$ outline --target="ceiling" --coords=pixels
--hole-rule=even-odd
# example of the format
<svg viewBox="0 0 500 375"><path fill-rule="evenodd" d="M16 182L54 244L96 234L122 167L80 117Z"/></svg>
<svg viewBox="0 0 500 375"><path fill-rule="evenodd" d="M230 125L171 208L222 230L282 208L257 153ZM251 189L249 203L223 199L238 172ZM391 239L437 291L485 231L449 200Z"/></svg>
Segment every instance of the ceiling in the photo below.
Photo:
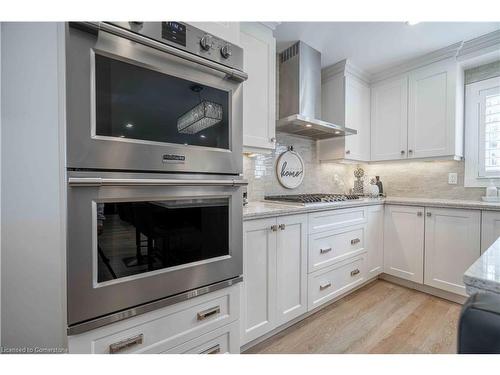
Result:
<svg viewBox="0 0 500 375"><path fill-rule="evenodd" d="M347 58L355 65L371 74L380 72L392 66L463 40L468 40L496 30L500 30L500 22L425 22L410 26L403 22L283 22L276 27L275 34L279 52L295 41L302 40L322 53L322 66L325 67Z"/></svg>

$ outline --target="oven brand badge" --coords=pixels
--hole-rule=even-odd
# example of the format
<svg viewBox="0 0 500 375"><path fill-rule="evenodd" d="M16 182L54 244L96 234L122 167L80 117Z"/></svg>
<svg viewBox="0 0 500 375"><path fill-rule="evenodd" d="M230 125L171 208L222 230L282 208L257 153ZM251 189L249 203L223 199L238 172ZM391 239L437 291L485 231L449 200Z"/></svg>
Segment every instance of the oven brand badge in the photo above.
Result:
<svg viewBox="0 0 500 375"><path fill-rule="evenodd" d="M164 154L162 158L163 163L185 163L186 158L185 155L169 154Z"/></svg>

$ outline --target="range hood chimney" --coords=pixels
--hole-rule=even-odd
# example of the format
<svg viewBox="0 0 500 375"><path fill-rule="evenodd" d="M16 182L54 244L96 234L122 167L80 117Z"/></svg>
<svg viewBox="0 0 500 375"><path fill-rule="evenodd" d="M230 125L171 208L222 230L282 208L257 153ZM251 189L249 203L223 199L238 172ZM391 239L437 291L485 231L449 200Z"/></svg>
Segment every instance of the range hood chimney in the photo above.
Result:
<svg viewBox="0 0 500 375"><path fill-rule="evenodd" d="M277 131L318 139L324 139L356 134L356 130L321 120L321 53L300 40L279 54L279 119L277 123Z"/></svg>

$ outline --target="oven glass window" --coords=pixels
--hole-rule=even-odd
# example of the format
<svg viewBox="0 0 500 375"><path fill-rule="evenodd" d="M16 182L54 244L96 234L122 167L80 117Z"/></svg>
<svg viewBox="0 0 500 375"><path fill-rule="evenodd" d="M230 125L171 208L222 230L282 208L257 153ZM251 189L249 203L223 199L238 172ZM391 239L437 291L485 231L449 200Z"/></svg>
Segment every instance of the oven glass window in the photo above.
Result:
<svg viewBox="0 0 500 375"><path fill-rule="evenodd" d="M144 141L164 142L185 145L192 145L216 148L229 149L229 93L225 91L106 57L95 54L96 135L133 139Z"/></svg>
<svg viewBox="0 0 500 375"><path fill-rule="evenodd" d="M152 271L210 259L229 254L229 198L217 198L215 199L201 199L135 202L97 203L97 229L98 237L97 272L97 281L102 282Z"/></svg>

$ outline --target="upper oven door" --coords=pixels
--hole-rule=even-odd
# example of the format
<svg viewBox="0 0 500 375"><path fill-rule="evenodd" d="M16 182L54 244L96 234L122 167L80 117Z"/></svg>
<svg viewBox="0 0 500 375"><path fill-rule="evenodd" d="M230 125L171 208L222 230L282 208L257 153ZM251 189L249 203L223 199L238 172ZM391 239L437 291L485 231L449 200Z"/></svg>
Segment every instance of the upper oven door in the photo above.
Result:
<svg viewBox="0 0 500 375"><path fill-rule="evenodd" d="M68 26L67 59L67 167L77 169L234 174L242 173L242 83L227 78L223 72L101 30L94 33Z"/></svg>
<svg viewBox="0 0 500 375"><path fill-rule="evenodd" d="M131 176L104 178L70 178L68 189L68 253L67 257L68 279L68 325L72 325L174 295L237 277L242 274L242 187L245 183L241 181L233 183L232 179L203 180L183 179L171 180L146 176L130 178Z"/></svg>

